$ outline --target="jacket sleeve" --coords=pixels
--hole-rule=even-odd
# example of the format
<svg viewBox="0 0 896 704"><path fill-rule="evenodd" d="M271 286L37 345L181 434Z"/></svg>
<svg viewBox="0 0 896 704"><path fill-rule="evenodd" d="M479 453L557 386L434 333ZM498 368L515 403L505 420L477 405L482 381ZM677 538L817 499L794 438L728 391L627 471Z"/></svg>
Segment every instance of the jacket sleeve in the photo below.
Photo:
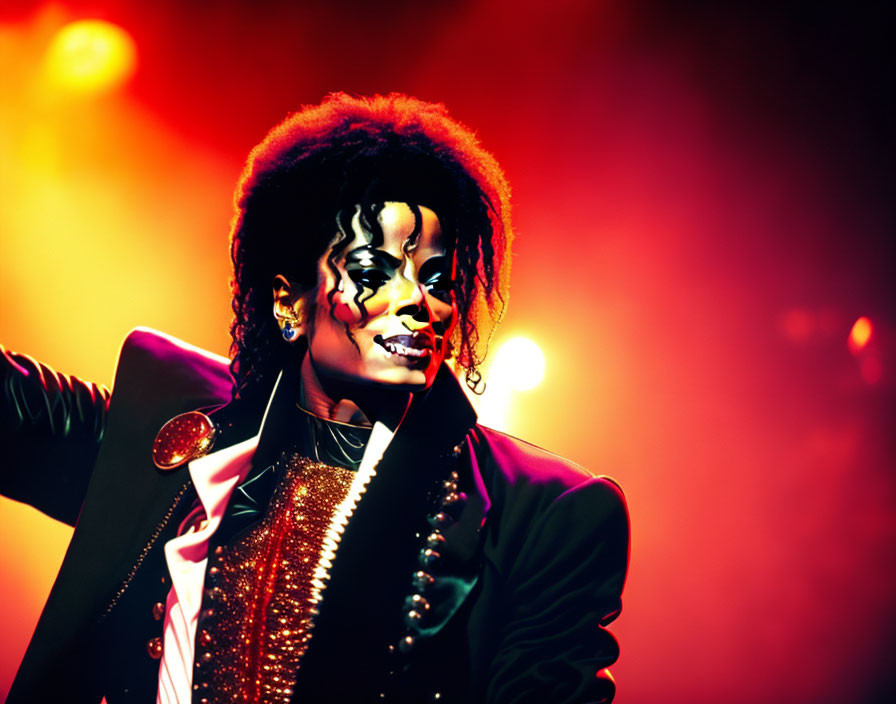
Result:
<svg viewBox="0 0 896 704"><path fill-rule="evenodd" d="M597 477L564 492L535 521L523 547L507 578L507 616L490 674L487 701L502 704L529 702L612 702L616 687L606 667L616 661L619 653L617 641L605 628L621 611L621 594L627 570L629 545L629 524L625 501L616 484Z"/></svg>
<svg viewBox="0 0 896 704"><path fill-rule="evenodd" d="M105 387L59 373L27 356L10 352L0 345L0 457L2 461L0 472L0 493L12 499L26 503L56 519L72 525L76 522L103 435L110 393Z"/></svg>

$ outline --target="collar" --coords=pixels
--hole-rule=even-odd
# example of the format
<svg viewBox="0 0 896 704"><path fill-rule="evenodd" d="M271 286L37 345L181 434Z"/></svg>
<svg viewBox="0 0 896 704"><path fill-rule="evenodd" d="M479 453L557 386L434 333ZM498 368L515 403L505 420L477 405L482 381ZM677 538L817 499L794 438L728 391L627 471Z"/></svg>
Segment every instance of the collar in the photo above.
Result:
<svg viewBox="0 0 896 704"><path fill-rule="evenodd" d="M433 383L429 388L414 394L409 408L395 433L395 441L400 444L411 442L415 444L425 444L440 453L448 452L461 442L466 434L476 424L476 414L449 368L444 363L439 370ZM258 442L254 465L270 464L276 459L282 449L283 438L291 432L290 425L294 418L298 381L296 369L282 370L270 396L257 432ZM232 403L223 407L213 414L214 418L231 415ZM232 440L223 433L221 439L214 444L219 446ZM376 434L382 435L382 430Z"/></svg>

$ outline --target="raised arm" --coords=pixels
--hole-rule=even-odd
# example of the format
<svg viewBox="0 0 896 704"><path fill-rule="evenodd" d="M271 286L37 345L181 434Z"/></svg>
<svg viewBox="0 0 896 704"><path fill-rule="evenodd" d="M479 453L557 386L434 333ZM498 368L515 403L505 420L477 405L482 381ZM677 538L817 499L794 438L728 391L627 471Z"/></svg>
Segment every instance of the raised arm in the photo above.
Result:
<svg viewBox="0 0 896 704"><path fill-rule="evenodd" d="M61 374L25 355L13 353L0 346L0 493L12 499L26 503L56 519L72 525L77 519L103 435L110 393L105 387Z"/></svg>

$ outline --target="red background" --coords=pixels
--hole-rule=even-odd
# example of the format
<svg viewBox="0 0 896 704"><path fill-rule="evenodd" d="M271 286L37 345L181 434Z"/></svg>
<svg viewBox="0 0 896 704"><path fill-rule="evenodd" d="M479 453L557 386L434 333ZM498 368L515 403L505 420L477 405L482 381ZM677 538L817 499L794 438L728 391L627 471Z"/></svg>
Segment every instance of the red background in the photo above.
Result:
<svg viewBox="0 0 896 704"><path fill-rule="evenodd" d="M896 620L896 475L893 434L896 328L893 294L893 103L884 42L894 23L882 4L754 4L585 1L302 2L135 3L73 0L52 5L26 1L0 15L0 341L69 373L110 384L119 341L135 325L150 325L222 354L228 349L227 235L233 186L248 150L285 114L336 89L370 94L397 90L446 104L454 116L474 127L505 168L514 189L517 242L510 310L496 340L521 333L539 342L548 359L545 382L517 398L505 429L618 479L627 493L633 524L632 563L622 617L612 626L623 647L616 675L620 703L882 702L896 691L893 637ZM0 502L0 635L0 695L7 691L71 532L23 505ZM136 40L140 67L127 87L102 97L48 101L34 97L35 72L51 35L66 20L102 18L124 27ZM870 343L855 354L846 345L851 325L863 314L875 325Z"/></svg>

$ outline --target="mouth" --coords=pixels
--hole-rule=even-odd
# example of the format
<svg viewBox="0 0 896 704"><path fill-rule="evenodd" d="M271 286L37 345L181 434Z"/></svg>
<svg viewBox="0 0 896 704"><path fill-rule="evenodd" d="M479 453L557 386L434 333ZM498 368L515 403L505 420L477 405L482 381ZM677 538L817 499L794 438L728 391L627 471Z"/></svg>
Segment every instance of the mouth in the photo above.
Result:
<svg viewBox="0 0 896 704"><path fill-rule="evenodd" d="M433 343L430 336L417 334L413 335L396 335L384 338L380 335L374 336L374 342L381 346L391 355L395 355L412 361L429 359L433 352Z"/></svg>

